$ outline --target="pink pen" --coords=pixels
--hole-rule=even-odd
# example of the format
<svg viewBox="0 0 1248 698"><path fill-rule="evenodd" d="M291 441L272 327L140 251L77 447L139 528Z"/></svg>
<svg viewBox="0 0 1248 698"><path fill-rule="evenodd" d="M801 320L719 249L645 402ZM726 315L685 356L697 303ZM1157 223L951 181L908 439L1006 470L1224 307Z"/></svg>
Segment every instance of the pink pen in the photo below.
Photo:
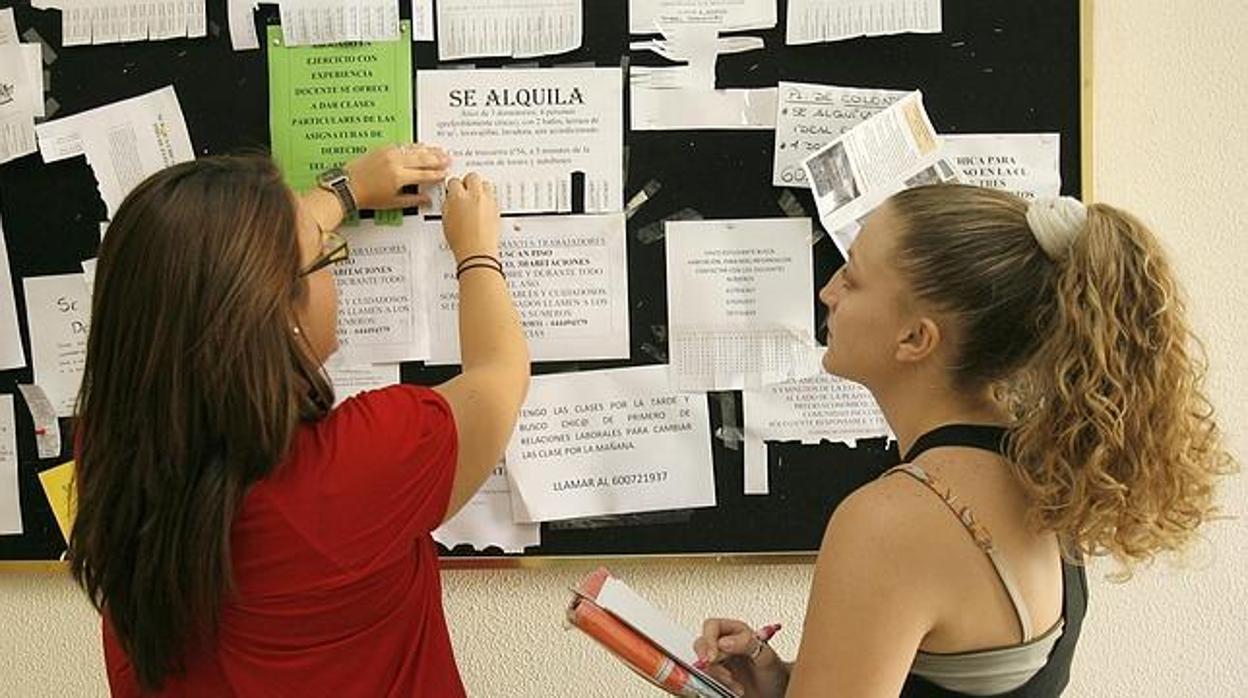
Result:
<svg viewBox="0 0 1248 698"><path fill-rule="evenodd" d="M755 633L755 637L759 639L761 643L766 643L777 633L781 630L782 626L779 622L774 624L766 625Z"/></svg>
<svg viewBox="0 0 1248 698"><path fill-rule="evenodd" d="M758 654L762 651L763 645L778 633L783 626L779 623L775 623L764 626L755 632L754 636L759 642L753 654L748 657L751 661L757 658ZM699 670L703 670L707 668L710 663L700 659L693 665ZM718 663L728 658L730 656L721 654L719 658L714 663Z"/></svg>

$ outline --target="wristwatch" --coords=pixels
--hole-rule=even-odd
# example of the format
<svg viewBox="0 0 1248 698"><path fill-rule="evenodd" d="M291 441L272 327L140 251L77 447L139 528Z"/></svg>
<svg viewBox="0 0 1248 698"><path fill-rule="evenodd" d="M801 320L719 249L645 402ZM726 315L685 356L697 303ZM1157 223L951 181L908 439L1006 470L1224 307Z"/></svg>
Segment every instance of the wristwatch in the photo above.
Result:
<svg viewBox="0 0 1248 698"><path fill-rule="evenodd" d="M350 179L348 174L342 167L334 167L319 174L316 180L319 187L335 194L342 206L344 219L350 218L358 214L358 207L350 186Z"/></svg>

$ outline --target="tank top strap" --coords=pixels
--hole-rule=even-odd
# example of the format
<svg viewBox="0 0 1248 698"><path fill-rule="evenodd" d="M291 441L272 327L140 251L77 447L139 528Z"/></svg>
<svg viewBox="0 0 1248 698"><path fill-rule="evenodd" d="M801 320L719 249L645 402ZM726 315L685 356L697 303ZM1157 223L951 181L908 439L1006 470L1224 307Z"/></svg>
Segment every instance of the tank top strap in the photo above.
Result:
<svg viewBox="0 0 1248 698"><path fill-rule="evenodd" d="M922 435L908 451L903 463L886 471L885 476L898 472L903 472L924 485L942 501L968 532L974 542L987 557L1010 600L1017 616L1023 642L1031 641L1033 634L1030 612L1012 572L993 544L992 536L984 525L978 521L969 506L960 503L956 493L936 477L911 461L924 451L940 446L962 446L1003 453L1007 431L1000 426L955 424L943 426Z"/></svg>

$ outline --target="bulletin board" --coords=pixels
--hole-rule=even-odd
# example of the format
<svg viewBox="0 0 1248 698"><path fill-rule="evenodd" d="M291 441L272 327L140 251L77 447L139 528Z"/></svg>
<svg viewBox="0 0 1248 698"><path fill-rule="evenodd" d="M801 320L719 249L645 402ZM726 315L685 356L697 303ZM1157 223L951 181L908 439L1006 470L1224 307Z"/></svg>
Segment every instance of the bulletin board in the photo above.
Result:
<svg viewBox="0 0 1248 698"><path fill-rule="evenodd" d="M996 0L945 0L942 34L904 34L801 46L784 45L785 0L779 0L777 28L741 34L764 37L767 49L719 57L717 87L771 87L781 80L851 86L920 90L938 133L1060 133L1062 192L1088 196L1090 153L1090 0L1003 2ZM708 394L717 507L542 523L542 543L520 555L462 547L442 551L446 566L525 566L588 558L636 557L643 560L787 561L808 559L817 550L829 515L843 498L897 461L896 445L878 439L846 444L769 443L769 495L743 495L742 445L733 436L742 421L740 393ZM33 10L28 0L0 0L0 7L14 6L19 33L33 27L57 54L47 67L47 96L56 101L56 116L73 114L172 84L176 89L197 156L268 147L268 99L265 49L236 53L230 48L224 2L208 2L209 34L204 38L62 48L59 12ZM784 217L772 179L773 131L629 131L625 129L626 198L654 179L662 188L628 221L631 357L628 361L535 364L534 374L665 363L667 351L664 243L640 232L689 207L707 218ZM28 359L31 354L20 280L26 276L81 272L80 261L95 257L105 208L83 156L46 165L36 153L0 166L0 209ZM30 367L0 373L0 394L14 394L24 534L0 537L0 566L59 567L66 546L41 489L37 474L70 459L71 422L61 419L63 451L57 458L38 459L31 417L16 385L33 381ZM584 0L584 45L577 51L526 62L532 65L664 65L655 55L629 51L626 0ZM826 237L813 246L815 289L844 261ZM452 377L455 369L410 363L400 368L403 382L432 385ZM439 66L435 45L421 42L412 46L416 71ZM262 4L254 19L259 29L277 21L276 7ZM809 190L793 190L809 217L818 219ZM457 62L495 68L518 61L476 60ZM815 298L810 299L813 323L824 322ZM406 19L411 4L398 3Z"/></svg>

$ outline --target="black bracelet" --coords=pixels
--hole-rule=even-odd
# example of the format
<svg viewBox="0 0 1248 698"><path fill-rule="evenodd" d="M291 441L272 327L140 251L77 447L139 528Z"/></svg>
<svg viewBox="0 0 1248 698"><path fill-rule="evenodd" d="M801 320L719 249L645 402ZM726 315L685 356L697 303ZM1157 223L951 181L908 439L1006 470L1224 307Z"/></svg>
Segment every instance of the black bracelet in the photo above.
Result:
<svg viewBox="0 0 1248 698"><path fill-rule="evenodd" d="M473 260L480 259L488 260L494 263L501 271L502 267L501 261L497 257L486 254L478 254L474 255L471 255L459 261L457 265L457 270L464 267L469 262Z"/></svg>
<svg viewBox="0 0 1248 698"><path fill-rule="evenodd" d="M496 271L504 280L506 276L501 266L501 264L497 266L484 262L476 262L478 263L465 264L461 264L457 270L456 275L457 280L461 277L463 273L471 269L478 268L486 268Z"/></svg>

